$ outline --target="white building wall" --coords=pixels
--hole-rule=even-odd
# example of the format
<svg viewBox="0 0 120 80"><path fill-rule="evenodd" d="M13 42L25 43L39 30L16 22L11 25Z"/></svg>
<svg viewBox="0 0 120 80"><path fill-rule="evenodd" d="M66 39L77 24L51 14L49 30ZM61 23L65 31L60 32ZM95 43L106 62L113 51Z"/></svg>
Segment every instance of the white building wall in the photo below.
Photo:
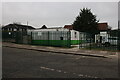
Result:
<svg viewBox="0 0 120 80"><path fill-rule="evenodd" d="M31 35L31 31L32 33L32 39L35 40L48 40L49 37L49 40L61 40L61 36L63 39L64 40L68 40L69 36L68 37L69 31L69 30L64 29L66 30L59 29L61 30L57 31L54 29L53 30L51 29L49 30L30 30L28 31L28 35Z"/></svg>
<svg viewBox="0 0 120 80"><path fill-rule="evenodd" d="M48 37L48 36L44 35L48 33L49 30L49 34L52 34L50 35L49 36L50 41L51 40L60 40L60 37L63 37L63 40L68 40L69 35L68 37L68 35L70 30L70 36L71 34L70 38L71 36L71 40L79 40L79 32L75 30L71 30L63 28L59 28L61 29L40 29L32 30L28 30L28 34L31 35L31 31L34 37L33 38L34 40L39 39L41 39L46 40ZM57 36L56 37L56 35L57 35ZM42 36L44 37L41 37Z"/></svg>
<svg viewBox="0 0 120 80"><path fill-rule="evenodd" d="M69 29L63 28L53 29L55 28L51 29L50 28L46 29L41 29L29 30L27 31L69 31Z"/></svg>
<svg viewBox="0 0 120 80"><path fill-rule="evenodd" d="M71 32L71 40L79 40L79 32L74 30L69 31Z"/></svg>

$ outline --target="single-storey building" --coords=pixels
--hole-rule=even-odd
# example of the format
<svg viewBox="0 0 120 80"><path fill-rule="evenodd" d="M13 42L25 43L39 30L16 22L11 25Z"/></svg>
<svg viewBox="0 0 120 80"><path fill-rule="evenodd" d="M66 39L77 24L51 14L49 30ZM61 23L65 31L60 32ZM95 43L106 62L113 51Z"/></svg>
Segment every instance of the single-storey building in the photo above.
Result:
<svg viewBox="0 0 120 80"><path fill-rule="evenodd" d="M68 46L78 44L80 44L81 40L80 42L80 38L84 39L83 40L85 39L81 38L85 36L81 33L83 32L79 32L75 30L72 30L64 28L58 27L59 28L55 27L57 28L51 28L43 29L29 30L28 31L28 35L31 35L32 37L32 44L46 45L57 46Z"/></svg>

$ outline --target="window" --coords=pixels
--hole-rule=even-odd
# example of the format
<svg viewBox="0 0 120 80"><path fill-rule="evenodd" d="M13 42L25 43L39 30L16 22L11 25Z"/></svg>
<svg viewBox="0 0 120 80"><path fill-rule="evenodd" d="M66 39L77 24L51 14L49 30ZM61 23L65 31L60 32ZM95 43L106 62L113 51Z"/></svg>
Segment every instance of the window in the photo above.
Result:
<svg viewBox="0 0 120 80"><path fill-rule="evenodd" d="M60 40L63 40L63 37L60 37Z"/></svg>
<svg viewBox="0 0 120 80"><path fill-rule="evenodd" d="M14 31L17 31L17 29L14 29Z"/></svg>
<svg viewBox="0 0 120 80"><path fill-rule="evenodd" d="M42 32L38 32L38 36L41 36L42 34Z"/></svg>

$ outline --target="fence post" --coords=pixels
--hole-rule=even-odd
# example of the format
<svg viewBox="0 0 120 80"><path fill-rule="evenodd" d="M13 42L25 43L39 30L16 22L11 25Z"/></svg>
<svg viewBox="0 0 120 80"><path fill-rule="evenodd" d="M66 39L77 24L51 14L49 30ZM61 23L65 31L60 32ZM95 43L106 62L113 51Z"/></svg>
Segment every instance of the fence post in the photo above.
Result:
<svg viewBox="0 0 120 80"><path fill-rule="evenodd" d="M16 35L15 39L15 43L18 43L18 32L16 30L16 34L15 32Z"/></svg>
<svg viewBox="0 0 120 80"><path fill-rule="evenodd" d="M92 44L91 36L90 38L90 51L91 49L91 42Z"/></svg>
<svg viewBox="0 0 120 80"><path fill-rule="evenodd" d="M79 33L79 50L81 48L82 40L82 36L80 32ZM81 36L81 37L80 38L80 36Z"/></svg>
<svg viewBox="0 0 120 80"><path fill-rule="evenodd" d="M118 30L118 37L117 46L119 52L120 50L120 30Z"/></svg>
<svg viewBox="0 0 120 80"><path fill-rule="evenodd" d="M71 34L70 29L67 33L67 45L66 46L70 48L71 46ZM65 34L66 33L62 34L65 35ZM65 44L66 44L66 43L65 42Z"/></svg>
<svg viewBox="0 0 120 80"><path fill-rule="evenodd" d="M71 46L71 33L69 29L69 49Z"/></svg>
<svg viewBox="0 0 120 80"><path fill-rule="evenodd" d="M32 33L31 31L30 40L30 44L32 44Z"/></svg>
<svg viewBox="0 0 120 80"><path fill-rule="evenodd" d="M91 33L89 36L90 38L90 51L92 48L92 41L94 40L94 36L92 35L95 35Z"/></svg>
<svg viewBox="0 0 120 80"><path fill-rule="evenodd" d="M25 32L21 31L21 44L23 44L23 39L24 33Z"/></svg>
<svg viewBox="0 0 120 80"><path fill-rule="evenodd" d="M80 31L79 33L79 50L80 48Z"/></svg>
<svg viewBox="0 0 120 80"><path fill-rule="evenodd" d="M50 46L49 41L50 43L49 38L49 30L48 32L48 44L46 45Z"/></svg>

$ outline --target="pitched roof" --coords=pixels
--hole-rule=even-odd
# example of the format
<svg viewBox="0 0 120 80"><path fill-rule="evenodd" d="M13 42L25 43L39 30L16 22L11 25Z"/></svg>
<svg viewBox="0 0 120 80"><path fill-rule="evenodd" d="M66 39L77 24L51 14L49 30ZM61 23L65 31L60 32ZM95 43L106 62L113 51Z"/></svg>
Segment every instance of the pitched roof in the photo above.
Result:
<svg viewBox="0 0 120 80"><path fill-rule="evenodd" d="M46 28L49 29L59 29L63 27L49 27L51 28Z"/></svg>
<svg viewBox="0 0 120 80"><path fill-rule="evenodd" d="M38 29L57 29L62 28L64 27L56 26L52 26L48 27L45 25L44 25L40 28L35 28Z"/></svg>
<svg viewBox="0 0 120 80"><path fill-rule="evenodd" d="M66 25L63 27L71 30L73 29L73 26L71 25Z"/></svg>
<svg viewBox="0 0 120 80"><path fill-rule="evenodd" d="M46 25L44 25L39 29L47 29Z"/></svg>
<svg viewBox="0 0 120 80"><path fill-rule="evenodd" d="M1 28L18 28L31 29L36 29L34 27L26 25L16 24L9 24Z"/></svg>
<svg viewBox="0 0 120 80"><path fill-rule="evenodd" d="M98 23L98 29L101 30L108 30L108 24L106 23Z"/></svg>

